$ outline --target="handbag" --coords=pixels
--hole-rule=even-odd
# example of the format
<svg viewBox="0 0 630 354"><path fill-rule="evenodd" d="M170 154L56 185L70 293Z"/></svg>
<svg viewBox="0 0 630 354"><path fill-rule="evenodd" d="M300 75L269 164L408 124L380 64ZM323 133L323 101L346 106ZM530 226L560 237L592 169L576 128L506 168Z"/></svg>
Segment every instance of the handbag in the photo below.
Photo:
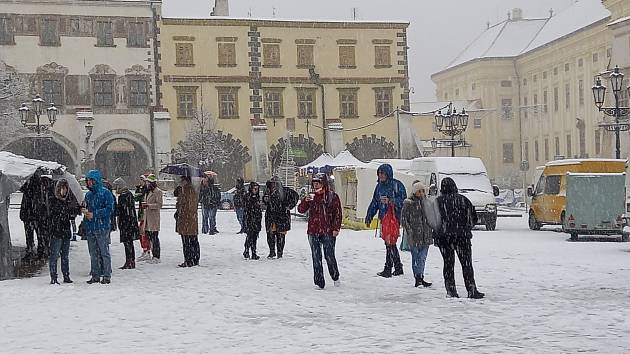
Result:
<svg viewBox="0 0 630 354"><path fill-rule="evenodd" d="M395 245L400 234L400 225L394 213L394 209L392 205L390 205L382 221L381 236L387 245Z"/></svg>

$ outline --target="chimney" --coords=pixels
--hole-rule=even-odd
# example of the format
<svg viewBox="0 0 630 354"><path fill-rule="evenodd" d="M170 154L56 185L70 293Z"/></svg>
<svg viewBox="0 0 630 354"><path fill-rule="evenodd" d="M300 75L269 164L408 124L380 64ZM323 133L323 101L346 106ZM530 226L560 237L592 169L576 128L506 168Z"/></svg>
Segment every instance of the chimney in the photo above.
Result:
<svg viewBox="0 0 630 354"><path fill-rule="evenodd" d="M225 16L225 17L229 16L229 4L228 0L215 0L215 5L211 13L211 16Z"/></svg>
<svg viewBox="0 0 630 354"><path fill-rule="evenodd" d="M520 8L514 8L512 11L512 20L517 21L522 20L523 18L523 10Z"/></svg>

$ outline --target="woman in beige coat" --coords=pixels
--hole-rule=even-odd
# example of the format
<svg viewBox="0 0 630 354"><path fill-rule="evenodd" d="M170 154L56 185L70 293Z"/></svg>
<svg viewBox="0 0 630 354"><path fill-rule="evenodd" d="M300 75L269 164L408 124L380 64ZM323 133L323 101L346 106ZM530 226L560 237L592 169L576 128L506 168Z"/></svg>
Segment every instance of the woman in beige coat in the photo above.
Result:
<svg viewBox="0 0 630 354"><path fill-rule="evenodd" d="M200 253L200 248L198 238L198 195L193 186L190 177L181 176L180 184L175 190L175 196L177 197L176 226L176 230L181 236L183 245L184 261L179 267L190 267L199 265Z"/></svg>
<svg viewBox="0 0 630 354"><path fill-rule="evenodd" d="M153 258L148 262L156 264L160 262L160 242L159 238L160 224L160 213L163 203L163 192L157 187L157 177L151 173L146 179L148 192L143 203L141 205L144 210L144 226L145 232L150 242Z"/></svg>

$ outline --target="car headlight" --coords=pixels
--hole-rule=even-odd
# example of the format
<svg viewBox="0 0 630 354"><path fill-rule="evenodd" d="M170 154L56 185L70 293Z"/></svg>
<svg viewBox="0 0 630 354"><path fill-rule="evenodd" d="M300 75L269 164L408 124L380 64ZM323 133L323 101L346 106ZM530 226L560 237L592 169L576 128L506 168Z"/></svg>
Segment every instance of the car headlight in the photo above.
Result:
<svg viewBox="0 0 630 354"><path fill-rule="evenodd" d="M487 206L486 204L486 209L488 212L492 212L493 213L497 210L497 206L494 204L488 204Z"/></svg>

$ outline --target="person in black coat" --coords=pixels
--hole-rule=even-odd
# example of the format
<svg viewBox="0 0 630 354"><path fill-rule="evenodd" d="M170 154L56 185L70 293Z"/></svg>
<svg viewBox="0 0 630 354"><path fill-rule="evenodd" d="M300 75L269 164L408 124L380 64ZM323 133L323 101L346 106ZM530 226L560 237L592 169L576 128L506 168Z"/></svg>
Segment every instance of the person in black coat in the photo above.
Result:
<svg viewBox="0 0 630 354"><path fill-rule="evenodd" d="M246 196L248 193L245 188L243 178L238 177L236 181L235 191L233 199L233 206L240 226L240 230L238 234L246 233L244 226L244 209L246 201Z"/></svg>
<svg viewBox="0 0 630 354"><path fill-rule="evenodd" d="M114 211L111 215L111 230L112 232L117 230L117 216L116 212L117 208L117 200L113 190L114 189L111 183L107 180L103 180L103 185L109 190L112 195L114 202L114 207L113 209Z"/></svg>
<svg viewBox="0 0 630 354"><path fill-rule="evenodd" d="M35 210L37 210L36 218L36 222L38 241L37 258L41 261L45 260L49 258L51 236L52 234L51 223L52 219L51 208L51 204L55 197L55 184L52 179L52 175L42 175L39 180L38 189L36 192L35 206Z"/></svg>
<svg viewBox="0 0 630 354"><path fill-rule="evenodd" d="M72 235L71 226L71 220L75 218L80 212L80 207L78 202L70 190L68 183L64 178L56 182L54 189L54 197L50 199L50 221L48 229L51 237L50 244L49 267L51 280L50 284L59 284L57 280L57 259L61 254L61 267L64 283L72 283L69 274L69 252L70 240Z"/></svg>
<svg viewBox="0 0 630 354"><path fill-rule="evenodd" d="M202 183L199 194L199 201L202 207L202 234L206 234L213 235L219 233L216 227L216 219L218 208L221 202L221 191L215 184L214 178L210 177L205 177L202 181Z"/></svg>
<svg viewBox="0 0 630 354"><path fill-rule="evenodd" d="M36 254L35 249L35 243L34 236L37 229L37 210L36 193L39 193L39 186L38 181L39 177L34 175L21 187L22 197L19 216L24 225L27 247L25 256L23 257L23 261L29 261L34 258ZM37 238L38 248L43 247L41 236L38 231Z"/></svg>
<svg viewBox="0 0 630 354"><path fill-rule="evenodd" d="M267 189L262 201L266 204L265 223L267 234L267 240L270 251L268 258L282 258L285 244L286 233L291 229L291 216L290 212L297 204L299 200L299 194L289 187L284 187L276 175L271 180L266 183Z"/></svg>
<svg viewBox="0 0 630 354"><path fill-rule="evenodd" d="M472 229L477 222L477 217L475 209L469 199L459 193L455 181L450 178L444 178L441 183L441 196L437 198L438 205L442 222L442 226L439 231L435 233L435 243L440 249L444 263L443 272L447 296L452 297L458 297L454 276L455 253L457 253L462 268L465 285L468 292L468 297L476 299L483 298L485 294L477 291L472 263L472 251L471 247Z"/></svg>
<svg viewBox="0 0 630 354"><path fill-rule="evenodd" d="M118 269L135 269L135 254L134 241L139 239L139 228L135 205L135 198L133 194L129 189L125 181L121 178L117 178L114 182L114 185L118 194L118 200L115 207L118 225L120 232L120 242L123 243L125 250L126 260L125 264Z"/></svg>
<svg viewBox="0 0 630 354"><path fill-rule="evenodd" d="M249 185L248 192L244 196L244 203L243 230L247 236L245 242L243 255L246 259L250 257L250 249L251 251L251 259L256 260L260 258L257 254L256 250L257 248L257 240L262 227L262 208L259 191L259 184L255 182L251 182Z"/></svg>

